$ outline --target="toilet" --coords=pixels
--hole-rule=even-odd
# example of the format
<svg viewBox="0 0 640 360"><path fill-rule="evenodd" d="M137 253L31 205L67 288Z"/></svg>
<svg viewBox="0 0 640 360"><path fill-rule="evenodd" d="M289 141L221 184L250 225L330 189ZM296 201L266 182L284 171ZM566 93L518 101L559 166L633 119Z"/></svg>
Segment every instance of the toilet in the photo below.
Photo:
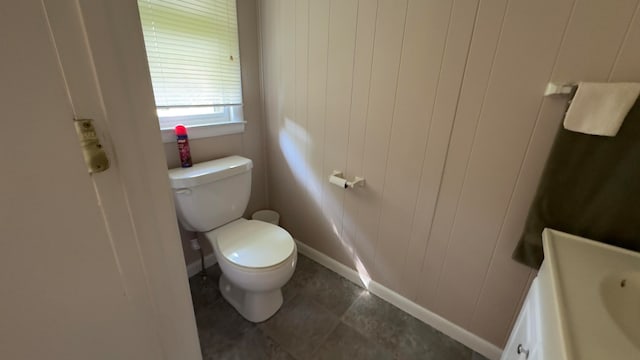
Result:
<svg viewBox="0 0 640 360"><path fill-rule="evenodd" d="M261 322L273 316L281 306L283 301L281 289L293 275L297 260L297 249L292 237L287 231L276 225L256 220L247 220L242 217L248 203L251 189L251 172L253 164L251 160L240 156L231 156L220 159L199 163L189 168L178 168L169 170L170 183L174 193L178 219L185 229L202 233L211 244L222 273L219 282L219 287L223 296L243 317L252 322Z"/></svg>

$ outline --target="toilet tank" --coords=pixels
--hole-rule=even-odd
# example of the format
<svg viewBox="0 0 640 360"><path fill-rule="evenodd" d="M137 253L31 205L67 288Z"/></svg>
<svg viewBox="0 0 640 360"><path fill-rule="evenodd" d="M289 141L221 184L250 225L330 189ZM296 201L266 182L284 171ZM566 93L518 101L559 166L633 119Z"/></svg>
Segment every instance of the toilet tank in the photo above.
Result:
<svg viewBox="0 0 640 360"><path fill-rule="evenodd" d="M240 218L246 209L249 199L251 188L251 178L252 160L238 156L231 156L215 160L195 164L189 168L178 168L169 170L170 183L174 193L176 208L179 220L185 229L192 231L205 232L213 229Z"/></svg>

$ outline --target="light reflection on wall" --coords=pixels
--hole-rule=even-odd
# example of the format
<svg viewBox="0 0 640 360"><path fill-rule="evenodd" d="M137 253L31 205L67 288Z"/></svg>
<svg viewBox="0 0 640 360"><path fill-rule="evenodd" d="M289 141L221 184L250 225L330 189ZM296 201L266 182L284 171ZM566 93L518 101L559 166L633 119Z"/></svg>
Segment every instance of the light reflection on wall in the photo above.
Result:
<svg viewBox="0 0 640 360"><path fill-rule="evenodd" d="M288 118L284 118L284 125L279 131L278 137L280 149L297 183L308 195L313 201L318 208L322 208L322 191L313 191L313 189L322 189L323 181L328 181L324 176L316 174L314 170L310 167L305 155L305 148L310 145L310 138L306 130ZM371 282L371 278L366 268L357 253L353 245L352 241L345 236L344 231L340 231L334 221L325 216L325 220L329 222L333 233L350 255L356 270L364 287L368 289ZM354 222L349 219L347 214L343 211L342 223L348 222L354 226ZM324 201L336 202L337 200L331 196L327 196ZM360 233L355 229L354 234ZM321 210L319 213L324 214Z"/></svg>

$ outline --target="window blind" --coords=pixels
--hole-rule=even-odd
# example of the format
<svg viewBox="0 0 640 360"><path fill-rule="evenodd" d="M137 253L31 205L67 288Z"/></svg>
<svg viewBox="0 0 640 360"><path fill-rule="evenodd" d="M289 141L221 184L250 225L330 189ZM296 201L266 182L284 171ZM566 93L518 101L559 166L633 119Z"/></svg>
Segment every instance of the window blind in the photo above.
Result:
<svg viewBox="0 0 640 360"><path fill-rule="evenodd" d="M157 107L219 106L238 105L242 103L242 98L236 8L235 0L138 0L141 20L154 93Z"/></svg>

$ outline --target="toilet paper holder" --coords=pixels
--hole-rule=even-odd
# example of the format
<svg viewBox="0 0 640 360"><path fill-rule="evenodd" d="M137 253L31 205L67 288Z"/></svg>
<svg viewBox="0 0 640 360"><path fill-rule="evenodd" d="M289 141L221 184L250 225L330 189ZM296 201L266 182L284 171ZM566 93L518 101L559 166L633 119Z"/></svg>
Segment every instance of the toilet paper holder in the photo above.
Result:
<svg viewBox="0 0 640 360"><path fill-rule="evenodd" d="M349 181L345 178L343 173L340 171L336 171L334 170L329 178L329 182L335 185L347 189L345 188L363 187L365 183L365 179L361 177L355 177L353 181Z"/></svg>

